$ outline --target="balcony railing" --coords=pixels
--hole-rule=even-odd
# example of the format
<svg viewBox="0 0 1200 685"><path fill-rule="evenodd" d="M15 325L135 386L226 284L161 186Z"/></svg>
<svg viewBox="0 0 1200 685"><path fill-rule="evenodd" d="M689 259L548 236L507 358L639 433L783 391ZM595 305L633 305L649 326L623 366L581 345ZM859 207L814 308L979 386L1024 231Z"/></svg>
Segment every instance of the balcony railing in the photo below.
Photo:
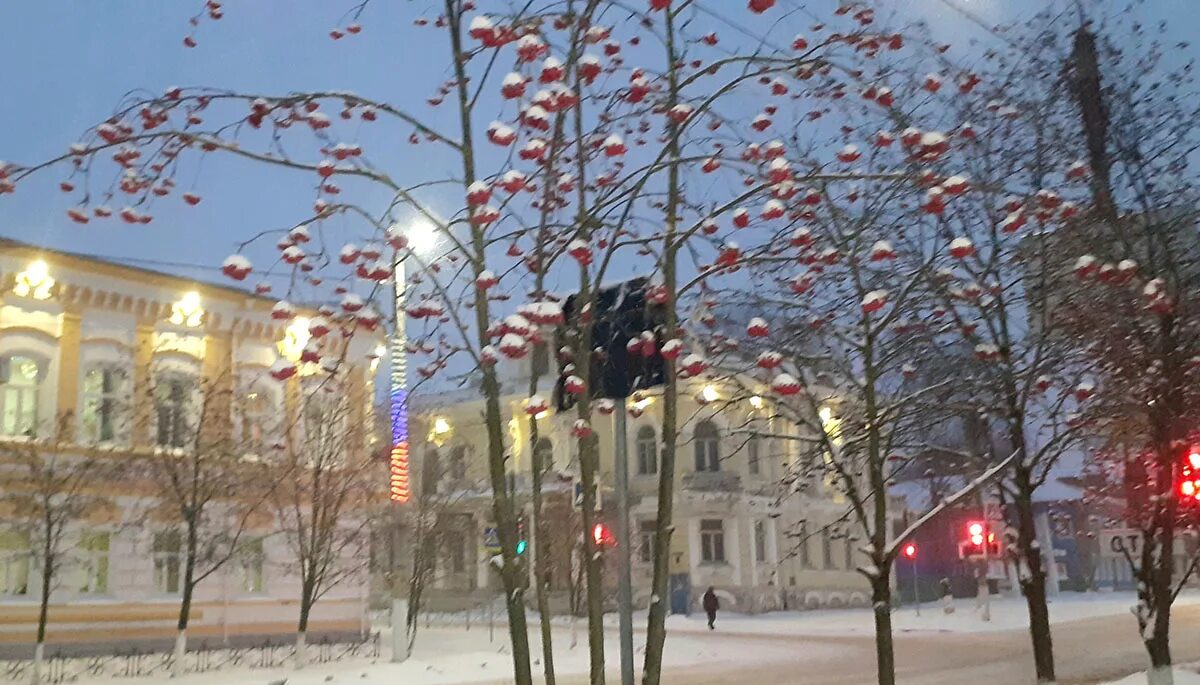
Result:
<svg viewBox="0 0 1200 685"><path fill-rule="evenodd" d="M741 477L738 473L719 471L711 472L701 471L687 473L683 476L682 483L683 490L714 492L736 492L742 489Z"/></svg>

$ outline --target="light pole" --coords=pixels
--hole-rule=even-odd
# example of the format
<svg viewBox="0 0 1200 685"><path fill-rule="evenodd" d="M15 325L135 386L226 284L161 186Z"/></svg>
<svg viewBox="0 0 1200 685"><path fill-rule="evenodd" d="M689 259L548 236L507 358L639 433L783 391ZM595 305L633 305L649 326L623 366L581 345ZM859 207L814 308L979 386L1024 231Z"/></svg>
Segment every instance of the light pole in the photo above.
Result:
<svg viewBox="0 0 1200 685"><path fill-rule="evenodd" d="M410 254L427 253L435 246L437 237L435 225L426 220L414 221L405 231L394 226L389 230L402 244L396 251L393 267L394 297L394 327L389 349L390 375L389 402L391 437L389 491L391 499L397 506L407 503L411 497L408 421L406 307L405 251ZM407 600L402 597L393 582L392 623L392 662L401 662L409 657L409 645L406 621L408 609Z"/></svg>
<svg viewBox="0 0 1200 685"><path fill-rule="evenodd" d="M903 549L903 554L910 562L910 567L912 575L912 585L914 596L915 612L916 616L920 616L920 605L919 586L916 561L918 550L916 543L907 543Z"/></svg>

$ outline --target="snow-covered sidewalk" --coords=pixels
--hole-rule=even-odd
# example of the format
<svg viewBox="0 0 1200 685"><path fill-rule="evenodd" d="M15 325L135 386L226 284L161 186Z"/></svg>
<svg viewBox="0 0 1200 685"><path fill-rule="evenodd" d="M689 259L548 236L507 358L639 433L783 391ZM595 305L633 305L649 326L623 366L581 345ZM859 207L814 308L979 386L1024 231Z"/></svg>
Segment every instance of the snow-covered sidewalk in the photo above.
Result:
<svg viewBox="0 0 1200 685"><path fill-rule="evenodd" d="M1025 629L1029 625L1024 599L993 596L991 600L991 620L985 623L981 618L974 599L955 600L953 614L945 614L940 603L929 603L921 605L919 617L913 606L900 607L893 612L893 627L896 633L915 632L940 632L973 633ZM720 613L717 623L718 631L737 633L806 636L841 635L873 635L873 613L868 609L833 610L775 612L758 615ZM1049 608L1052 623L1107 616L1133 621L1130 609L1136 600L1133 592L1114 593L1063 593L1050 599ZM701 614L686 616L673 616L668 619L668 629L674 633L707 632L706 618ZM1184 592L1176 601L1177 605L1200 604L1200 592Z"/></svg>

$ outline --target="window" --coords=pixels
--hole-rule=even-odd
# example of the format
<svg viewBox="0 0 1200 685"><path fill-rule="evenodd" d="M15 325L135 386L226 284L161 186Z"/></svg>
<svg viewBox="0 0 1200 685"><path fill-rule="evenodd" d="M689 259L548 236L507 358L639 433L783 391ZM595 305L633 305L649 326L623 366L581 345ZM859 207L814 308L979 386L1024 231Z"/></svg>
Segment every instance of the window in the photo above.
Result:
<svg viewBox="0 0 1200 685"><path fill-rule="evenodd" d="M724 521L717 519L702 519L700 523L702 561L710 563L722 563L726 562L724 540Z"/></svg>
<svg viewBox="0 0 1200 685"><path fill-rule="evenodd" d="M241 590L246 593L261 593L264 589L264 567L265 557L263 541L261 538L253 538L239 542L237 554L237 562L240 573Z"/></svg>
<svg viewBox="0 0 1200 685"><path fill-rule="evenodd" d="M827 527L822 528L821 535L823 568L827 570L835 568L833 558L832 541L829 529Z"/></svg>
<svg viewBox="0 0 1200 685"><path fill-rule="evenodd" d="M657 455L657 440L654 428L650 426L643 426L638 429L635 444L637 463L637 475L652 475L658 472Z"/></svg>
<svg viewBox="0 0 1200 685"><path fill-rule="evenodd" d="M155 390L155 403L157 436L156 443L159 447L180 449L188 446L191 438L195 384L193 378L184 374L162 374L157 380Z"/></svg>
<svg viewBox="0 0 1200 685"><path fill-rule="evenodd" d="M658 523L654 520L644 520L639 523L638 538L638 553L640 561L648 564L653 563L655 551L656 529Z"/></svg>
<svg viewBox="0 0 1200 685"><path fill-rule="evenodd" d="M0 532L0 596L23 596L28 593L29 575L31 556L29 539L25 534L15 531Z"/></svg>
<svg viewBox="0 0 1200 685"><path fill-rule="evenodd" d="M78 552L80 561L78 582L75 587L80 594L104 594L108 592L110 534L106 532L88 532L81 536Z"/></svg>
<svg viewBox="0 0 1200 685"><path fill-rule="evenodd" d="M467 471L467 447L460 445L454 447L451 452L450 478L457 482L465 480Z"/></svg>
<svg viewBox="0 0 1200 685"><path fill-rule="evenodd" d="M716 427L711 421L705 420L697 424L693 435L695 459L695 471L719 472L720 464L719 434Z"/></svg>
<svg viewBox="0 0 1200 685"><path fill-rule="evenodd" d="M245 394L239 408L241 416L241 434L242 446L245 454L261 456L267 453L273 438L273 432L270 426L274 409L272 397L267 390L259 387L251 387Z"/></svg>
<svg viewBox="0 0 1200 685"><path fill-rule="evenodd" d="M126 395L125 388L126 373L121 369L109 366L90 368L84 375L82 387L83 394L82 409L82 437L85 441L99 443L117 441L120 431L120 422L123 416L123 399Z"/></svg>
<svg viewBox="0 0 1200 685"><path fill-rule="evenodd" d="M466 559L465 540L462 532L452 532L447 535L446 544L446 554L447 570L451 573L457 574L464 573L466 569Z"/></svg>
<svg viewBox="0 0 1200 685"><path fill-rule="evenodd" d="M36 433L40 384L43 376L41 365L30 356L14 355L0 360L0 434L10 436L32 436Z"/></svg>
<svg viewBox="0 0 1200 685"><path fill-rule="evenodd" d="M422 468L422 480L421 485L423 494L428 495L435 495L438 491L438 485L441 478L441 471L440 458L437 450L433 448L428 448L425 452Z"/></svg>
<svg viewBox="0 0 1200 685"><path fill-rule="evenodd" d="M750 475L758 475L761 473L760 450L760 439L756 436L751 436L746 444L748 463L748 471Z"/></svg>
<svg viewBox="0 0 1200 685"><path fill-rule="evenodd" d="M853 549L853 542L848 535L845 539L845 545L844 568L849 570L854 568Z"/></svg>
<svg viewBox="0 0 1200 685"><path fill-rule="evenodd" d="M162 531L154 534L152 546L152 553L154 568L154 581L157 592L164 594L176 594L181 592L182 567L181 537L178 531Z"/></svg>
<svg viewBox="0 0 1200 685"><path fill-rule="evenodd" d="M812 569L812 562L809 550L807 524L801 521L798 528L798 556L801 567L807 569Z"/></svg>
<svg viewBox="0 0 1200 685"><path fill-rule="evenodd" d="M766 526L764 521L759 520L754 522L754 540L755 562L765 562L767 558L766 552L767 548Z"/></svg>
<svg viewBox="0 0 1200 685"><path fill-rule="evenodd" d="M548 438L543 437L538 440L535 447L535 453L541 464L543 474L550 472L554 469L554 453L553 442Z"/></svg>

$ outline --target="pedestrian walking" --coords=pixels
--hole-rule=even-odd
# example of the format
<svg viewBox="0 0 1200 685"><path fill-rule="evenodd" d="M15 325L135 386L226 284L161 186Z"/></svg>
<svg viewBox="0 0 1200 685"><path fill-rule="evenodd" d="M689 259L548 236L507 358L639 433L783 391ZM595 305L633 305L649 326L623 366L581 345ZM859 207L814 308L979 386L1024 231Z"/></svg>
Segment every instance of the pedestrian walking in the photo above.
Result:
<svg viewBox="0 0 1200 685"><path fill-rule="evenodd" d="M708 627L712 630L716 629L714 625L719 607L719 601L712 586L710 586L707 590L702 599L702 606L707 615L708 621Z"/></svg>

